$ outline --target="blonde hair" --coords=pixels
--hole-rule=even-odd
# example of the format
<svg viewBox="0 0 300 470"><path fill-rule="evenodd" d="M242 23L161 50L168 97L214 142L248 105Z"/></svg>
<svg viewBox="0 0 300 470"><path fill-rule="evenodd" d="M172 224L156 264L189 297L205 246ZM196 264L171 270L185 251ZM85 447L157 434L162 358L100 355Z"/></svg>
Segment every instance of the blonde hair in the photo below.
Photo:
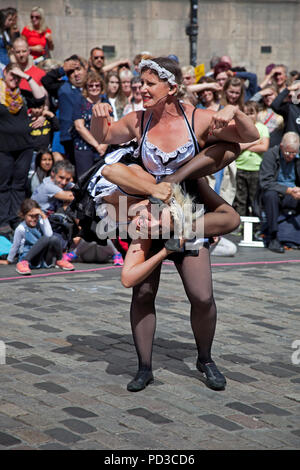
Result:
<svg viewBox="0 0 300 470"><path fill-rule="evenodd" d="M190 239L194 237L195 234L193 230L193 222L198 218L205 214L202 206L200 210L196 210L194 201L194 197L190 196L188 193L184 193L181 186L178 184L172 184L172 194L170 200L168 204L174 223L174 229L186 239Z"/></svg>
<svg viewBox="0 0 300 470"><path fill-rule="evenodd" d="M47 26L45 22L45 14L43 8L36 6L32 8L31 13L36 12L40 15L40 29L43 33L44 32L47 30ZM34 28L30 27L31 30Z"/></svg>

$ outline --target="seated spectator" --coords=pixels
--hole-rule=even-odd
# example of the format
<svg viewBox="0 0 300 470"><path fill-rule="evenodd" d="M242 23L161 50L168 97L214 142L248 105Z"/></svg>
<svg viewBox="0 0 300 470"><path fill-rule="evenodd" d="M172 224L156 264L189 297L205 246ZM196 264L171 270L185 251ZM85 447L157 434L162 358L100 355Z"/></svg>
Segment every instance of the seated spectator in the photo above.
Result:
<svg viewBox="0 0 300 470"><path fill-rule="evenodd" d="M117 121L122 117L124 109L127 104L127 99L123 92L123 90L120 83L120 79L118 73L114 71L112 71L107 74L106 83L106 91L109 102L112 107L113 111L114 120Z"/></svg>
<svg viewBox="0 0 300 470"><path fill-rule="evenodd" d="M284 133L289 132L295 132L300 134L300 83L297 82L283 89L273 101L272 100L271 106L272 110L282 116L284 120Z"/></svg>
<svg viewBox="0 0 300 470"><path fill-rule="evenodd" d="M267 151L264 155L259 174L260 196L260 200L266 219L266 227L265 232L269 249L278 253L283 253L284 249L278 237L279 227L278 220L280 214L291 210L297 214L300 214L300 169L299 146L299 135L294 132L289 132L284 134L280 145L275 146ZM300 232L298 227L294 234L296 244L300 246Z"/></svg>
<svg viewBox="0 0 300 470"><path fill-rule="evenodd" d="M34 173L30 176L29 180L30 184L30 194L32 194L35 190L42 182L46 177L50 176L52 168L55 162L52 152L45 148L46 149L39 150L36 155L35 162L35 169Z"/></svg>
<svg viewBox="0 0 300 470"><path fill-rule="evenodd" d="M251 98L251 101L255 101L259 103L262 107L258 114L258 121L262 123L267 126L270 134L270 148L276 145L280 144L282 138L284 126L284 122L283 117L278 114L272 110L271 106L274 100L277 96L277 91L275 86L269 86L258 92Z"/></svg>
<svg viewBox="0 0 300 470"><path fill-rule="evenodd" d="M36 200L40 206L42 210L48 214L56 212L59 208L68 206L70 202L72 202L74 198L71 188L73 187L74 167L68 160L62 160L53 165L50 176L44 178L42 183L37 187L32 196L32 199Z"/></svg>
<svg viewBox="0 0 300 470"><path fill-rule="evenodd" d="M48 110L45 106L45 96L41 100L32 100L31 108L29 109L28 114L30 121L29 125L31 130L30 134L32 135L33 141L34 150L37 151L44 148L48 148L49 149L52 145L52 141L54 132L59 130L59 122L57 118L54 113ZM45 119L41 121L38 119L43 116Z"/></svg>
<svg viewBox="0 0 300 470"><path fill-rule="evenodd" d="M9 10L10 9L2 9L0 12L0 62L4 67L10 62L8 53L8 49L11 44L10 28L13 22L13 16Z"/></svg>
<svg viewBox="0 0 300 470"><path fill-rule="evenodd" d="M19 224L14 233L13 244L7 258L7 263L13 263L17 256L18 261L16 265L16 271L22 275L31 275L31 269L46 268L56 266L67 271L74 270L74 266L69 262L63 258L62 250L59 239L54 235L48 219L44 212L40 208L37 202L31 199L25 199L21 205L20 214L20 218L24 220Z"/></svg>
<svg viewBox="0 0 300 470"><path fill-rule="evenodd" d="M240 144L241 150L245 149L241 153L236 160L237 173L236 176L236 193L233 206L240 216L248 216L253 214L254 201L257 192L259 177L259 170L262 159L262 154L268 150L269 146L269 133L267 127L263 124L257 121L258 110L258 106L256 102L248 101L244 106L244 113L249 116L255 124L260 136L259 140L251 144Z"/></svg>
<svg viewBox="0 0 300 470"><path fill-rule="evenodd" d="M24 27L21 33L22 37L27 41L29 47L30 53L34 59L43 56L46 58L50 58L50 53L54 48L52 37L52 33L51 29L47 27L45 20L44 10L39 7L33 7L30 16L31 24Z"/></svg>
<svg viewBox="0 0 300 470"><path fill-rule="evenodd" d="M43 92L33 79L17 66L13 64L8 64L4 70L4 80L0 79L0 228L2 232L10 232L10 227L14 228L19 222L17 214L22 201L25 199L25 190L27 182L27 177L33 153L33 141L30 135L29 120L27 113L27 109L19 88L20 79L24 79L31 89L36 99L41 99L43 96Z"/></svg>
<svg viewBox="0 0 300 470"><path fill-rule="evenodd" d="M74 135L75 157L75 167L77 179L79 177L95 164L94 163L105 154L108 146L107 144L99 144L90 131L90 124L92 116L92 110L95 103L104 101L108 102L107 98L103 96L104 86L103 81L98 73L94 71L87 72L87 78L82 93L83 96L80 105L75 106L73 112L73 118L75 131Z"/></svg>
<svg viewBox="0 0 300 470"><path fill-rule="evenodd" d="M142 85L140 76L134 76L131 81L131 88L133 97L132 98L130 103L125 106L123 113L123 115L125 115L133 111L143 110L144 109L143 105L143 101L142 97L141 92Z"/></svg>
<svg viewBox="0 0 300 470"><path fill-rule="evenodd" d="M229 104L231 105L238 106L242 111L244 104L244 84L242 79L235 77L229 77L226 81L223 87L223 92L221 102L224 106Z"/></svg>

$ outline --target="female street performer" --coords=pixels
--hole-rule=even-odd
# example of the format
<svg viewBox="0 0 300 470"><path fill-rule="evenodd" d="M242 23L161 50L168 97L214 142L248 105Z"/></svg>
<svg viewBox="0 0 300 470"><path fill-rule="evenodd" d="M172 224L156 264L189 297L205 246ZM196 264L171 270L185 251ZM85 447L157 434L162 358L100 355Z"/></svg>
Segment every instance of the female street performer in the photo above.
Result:
<svg viewBox="0 0 300 470"><path fill-rule="evenodd" d="M137 161L145 171L155 176L158 183L164 176L166 181L177 183L188 179L196 179L218 171L237 157L239 153L239 143L253 142L259 138L256 128L247 116L236 107L230 105L215 113L200 109L194 110L193 106L179 102L182 80L181 70L175 62L167 58L150 59L140 62L143 101L145 110L130 113L117 122L112 122L110 106L106 103L94 105L91 132L99 142L119 144L135 139L139 142ZM211 350L216 324L216 308L213 296L211 269L208 247L204 246L196 256L188 256L189 253L176 253L175 265L180 275L191 306L191 323L198 352L197 367L206 377L208 386L215 390L225 389L226 380L212 359ZM134 287L130 313L132 331L138 358L138 371L134 379L127 385L127 390L135 392L140 391L153 381L152 366L152 347L156 325L155 300L160 278L161 262L147 277ZM166 182L154 185L148 183L142 178L138 178L130 166L118 163L113 165L107 165L102 173L104 177L118 185L130 194L158 197L163 200L169 200L171 193L171 185ZM212 136L219 142L208 147L204 147Z"/></svg>

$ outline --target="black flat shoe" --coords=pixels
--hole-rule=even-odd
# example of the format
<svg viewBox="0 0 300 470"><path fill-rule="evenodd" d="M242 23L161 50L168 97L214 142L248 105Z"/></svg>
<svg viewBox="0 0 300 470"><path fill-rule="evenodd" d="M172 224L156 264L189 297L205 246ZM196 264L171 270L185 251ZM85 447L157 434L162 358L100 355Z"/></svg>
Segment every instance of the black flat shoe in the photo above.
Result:
<svg viewBox="0 0 300 470"><path fill-rule="evenodd" d="M206 382L209 388L213 389L214 390L224 390L227 382L224 376L218 369L215 363L213 362L202 364L197 358L196 368L206 376Z"/></svg>
<svg viewBox="0 0 300 470"><path fill-rule="evenodd" d="M148 384L153 383L154 379L152 372L153 371L147 370L141 370L143 371L138 371L135 377L132 381L128 383L127 388L128 391L133 392L137 392L143 390Z"/></svg>

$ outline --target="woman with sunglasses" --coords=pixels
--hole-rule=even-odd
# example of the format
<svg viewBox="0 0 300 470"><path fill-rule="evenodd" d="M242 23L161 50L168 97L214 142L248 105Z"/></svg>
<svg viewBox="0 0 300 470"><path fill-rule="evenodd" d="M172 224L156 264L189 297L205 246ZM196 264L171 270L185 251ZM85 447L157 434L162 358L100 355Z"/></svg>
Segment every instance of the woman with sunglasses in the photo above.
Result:
<svg viewBox="0 0 300 470"><path fill-rule="evenodd" d="M80 106L75 108L73 114L73 118L75 130L74 142L75 150L75 166L77 178L88 170L95 162L99 157L104 155L108 146L100 143L93 137L90 131L90 125L92 114L92 110L94 105L99 102L107 102L107 99L103 96L104 88L104 84L102 79L98 73L92 70L93 71L88 72L86 81L81 95L83 95Z"/></svg>
<svg viewBox="0 0 300 470"><path fill-rule="evenodd" d="M54 48L51 29L46 25L45 20L44 10L39 7L34 7L31 11L30 20L31 18L31 24L24 27L21 34L26 40L28 44L30 49L30 53L34 59L43 56L46 58L50 58L50 53Z"/></svg>

